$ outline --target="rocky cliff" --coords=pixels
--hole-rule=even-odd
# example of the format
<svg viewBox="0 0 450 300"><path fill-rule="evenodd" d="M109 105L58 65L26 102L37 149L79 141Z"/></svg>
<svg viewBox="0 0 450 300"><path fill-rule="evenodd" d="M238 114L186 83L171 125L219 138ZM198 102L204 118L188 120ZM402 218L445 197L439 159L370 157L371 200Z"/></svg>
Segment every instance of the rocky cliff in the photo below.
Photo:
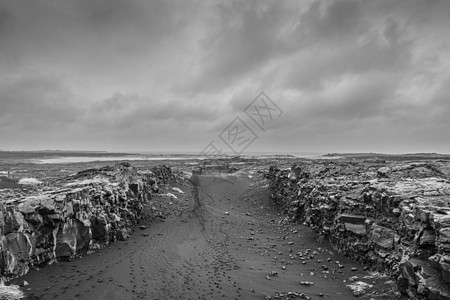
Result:
<svg viewBox="0 0 450 300"><path fill-rule="evenodd" d="M157 192L158 188L157 184L168 180L171 175L171 170L164 166L156 167L145 174L138 173L132 166L126 163L122 163L114 166L87 170L59 180L51 186L41 186L38 193L24 197L14 197L15 193L11 190L0 195L0 267L1 275L5 277L16 277L26 274L30 267L60 259L67 259L78 253L100 248L117 240L122 240L127 238L135 225L140 219L143 206L150 200L152 192Z"/></svg>
<svg viewBox="0 0 450 300"><path fill-rule="evenodd" d="M289 221L300 221L315 229L321 236L327 238L335 249L373 268L386 271L396 279L399 291L413 299L450 299L450 161L390 162L378 160L336 160L334 161L305 161L283 170L272 166L267 174L272 192L272 199L279 205L283 207Z"/></svg>

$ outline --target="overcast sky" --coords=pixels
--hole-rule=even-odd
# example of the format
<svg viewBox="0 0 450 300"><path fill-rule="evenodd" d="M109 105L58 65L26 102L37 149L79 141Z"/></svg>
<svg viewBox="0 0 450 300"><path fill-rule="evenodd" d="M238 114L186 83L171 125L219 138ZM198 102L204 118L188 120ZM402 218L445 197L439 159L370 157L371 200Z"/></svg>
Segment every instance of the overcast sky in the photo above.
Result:
<svg viewBox="0 0 450 300"><path fill-rule="evenodd" d="M227 151L218 136L237 116L259 136L246 151L345 152L450 152L450 0L325 1L236 1L36 0L0 0L0 149L74 149L122 151L201 151L210 141ZM268 121L263 131L242 111L263 90L284 113Z"/></svg>

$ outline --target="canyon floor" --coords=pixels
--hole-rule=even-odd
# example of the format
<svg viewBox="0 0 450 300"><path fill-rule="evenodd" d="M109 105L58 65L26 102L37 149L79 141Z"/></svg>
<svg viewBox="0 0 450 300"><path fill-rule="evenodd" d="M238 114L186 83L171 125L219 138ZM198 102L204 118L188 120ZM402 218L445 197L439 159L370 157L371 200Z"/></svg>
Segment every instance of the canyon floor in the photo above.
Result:
<svg viewBox="0 0 450 300"><path fill-rule="evenodd" d="M163 188L162 193L172 192L178 198L155 197L152 203L166 208L166 218L143 218L131 238L67 262L60 262L32 270L26 275L12 282L23 286L24 280L29 284L23 287L28 299L251 299L292 299L296 298L317 299L354 299L353 293L346 285L352 282L348 279L354 276L376 285L365 295L367 299L392 299L392 281L365 271L363 266L333 252L328 243L318 240L314 232L302 224L282 223L283 216L271 200L267 184L262 177L254 172L241 171L234 174L207 173L193 176L188 180L173 182ZM338 268L338 264L342 264L344 268Z"/></svg>

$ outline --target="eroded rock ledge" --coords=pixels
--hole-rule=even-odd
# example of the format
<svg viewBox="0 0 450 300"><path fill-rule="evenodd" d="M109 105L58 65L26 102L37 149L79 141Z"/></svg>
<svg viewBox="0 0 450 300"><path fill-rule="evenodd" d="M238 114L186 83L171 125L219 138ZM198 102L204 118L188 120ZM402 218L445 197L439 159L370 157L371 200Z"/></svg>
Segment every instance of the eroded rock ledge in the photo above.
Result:
<svg viewBox="0 0 450 300"><path fill-rule="evenodd" d="M61 179L55 186L43 186L38 194L21 198L14 198L9 195L9 199L1 199L0 206L0 267L1 275L7 277L15 277L25 275L30 267L60 259L69 258L78 253L100 248L117 240L126 239L141 216L143 206L150 200L152 192L158 192L158 183L168 180L171 175L171 170L164 166L156 167L145 174L138 173L130 164L122 163L114 166L82 171L73 176Z"/></svg>
<svg viewBox="0 0 450 300"><path fill-rule="evenodd" d="M405 162L365 161L348 161L306 161L284 170L271 167L267 175L272 191L272 198L276 203L284 208L289 221L301 221L313 228L322 236L328 238L335 249L373 268L386 271L396 279L399 291L413 299L450 299L450 161Z"/></svg>

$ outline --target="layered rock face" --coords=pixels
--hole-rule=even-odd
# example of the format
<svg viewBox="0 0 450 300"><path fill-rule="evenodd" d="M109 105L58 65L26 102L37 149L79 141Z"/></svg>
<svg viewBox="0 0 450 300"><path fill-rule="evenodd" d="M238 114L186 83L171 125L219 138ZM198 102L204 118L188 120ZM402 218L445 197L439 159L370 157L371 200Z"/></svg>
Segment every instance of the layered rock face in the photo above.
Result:
<svg viewBox="0 0 450 300"><path fill-rule="evenodd" d="M2 275L8 277L14 277L26 274L30 267L59 259L69 258L78 253L100 248L114 241L126 239L132 231L134 225L139 221L143 207L151 198L152 191L157 192L157 184L167 180L171 175L170 169L166 167L157 167L146 174L140 174L126 162L114 166L88 170L80 172L73 176L61 179L57 187L43 186L39 194L22 198L3 199L0 203L0 270Z"/></svg>
<svg viewBox="0 0 450 300"><path fill-rule="evenodd" d="M267 175L270 182L273 200L285 209L289 221L301 221L313 228L322 236L329 239L333 247L351 257L376 269L388 271L396 279L399 290L413 299L450 299L450 161L407 162L363 161L323 161L303 162L288 169L280 170L272 166Z"/></svg>

